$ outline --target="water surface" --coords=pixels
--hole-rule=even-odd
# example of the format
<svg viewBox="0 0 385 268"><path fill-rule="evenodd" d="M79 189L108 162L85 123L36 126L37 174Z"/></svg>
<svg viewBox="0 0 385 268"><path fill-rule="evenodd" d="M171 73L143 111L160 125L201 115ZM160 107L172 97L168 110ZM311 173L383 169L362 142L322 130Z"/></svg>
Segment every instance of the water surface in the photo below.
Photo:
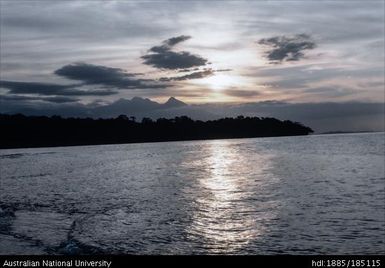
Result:
<svg viewBox="0 0 385 268"><path fill-rule="evenodd" d="M0 200L0 254L77 254L100 253L169 254L385 254L384 133L367 134L323 135L270 138L174 142L28 149L0 150L1 185Z"/></svg>

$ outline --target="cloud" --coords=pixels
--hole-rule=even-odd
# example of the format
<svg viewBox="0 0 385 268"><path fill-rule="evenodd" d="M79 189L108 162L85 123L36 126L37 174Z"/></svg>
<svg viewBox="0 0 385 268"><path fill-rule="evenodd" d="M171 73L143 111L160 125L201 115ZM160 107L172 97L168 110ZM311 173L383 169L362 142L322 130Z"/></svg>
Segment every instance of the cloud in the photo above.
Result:
<svg viewBox="0 0 385 268"><path fill-rule="evenodd" d="M203 66L207 64L208 60L198 55L194 55L187 51L175 52L171 50L175 45L179 43L187 40L192 37L183 35L181 36L175 37L165 40L161 46L155 46L149 49L149 53L140 57L145 61L142 63L161 69L169 69L173 70L190 68L192 67Z"/></svg>
<svg viewBox="0 0 385 268"><path fill-rule="evenodd" d="M183 42L191 38L191 36L181 35L181 36L169 38L168 40L165 40L165 44L166 44L171 47L181 42Z"/></svg>
<svg viewBox="0 0 385 268"><path fill-rule="evenodd" d="M149 51L157 53L162 53L168 51L169 51L173 48L172 47L179 43L187 40L191 38L190 36L186 36L182 35L183 36L175 37L171 38L166 40L162 42L164 44L160 46L155 46L149 49Z"/></svg>
<svg viewBox="0 0 385 268"><path fill-rule="evenodd" d="M145 59L144 64L153 66L154 67L162 69L171 69L190 68L196 66L202 66L206 64L208 60L199 56L191 54L191 53L183 51L181 52L165 51L161 53L154 53L145 55L140 58Z"/></svg>
<svg viewBox="0 0 385 268"><path fill-rule="evenodd" d="M235 97L245 98L250 97L254 97L260 95L261 95L261 93L257 91L253 90L243 90L233 89L229 89L227 90L223 90L222 92L227 95Z"/></svg>
<svg viewBox="0 0 385 268"><path fill-rule="evenodd" d="M185 69L178 71L178 73L183 72L188 72L195 71L191 73L186 75L173 77L163 77L158 80L163 81L180 81L194 79L199 79L207 77L214 75L214 73L219 72L225 72L232 71L232 69L219 69L215 70L211 68L203 68L203 70L199 70L199 68L196 68L192 69Z"/></svg>
<svg viewBox="0 0 385 268"><path fill-rule="evenodd" d="M335 98L347 96L352 94L356 93L356 91L350 88L334 87L317 87L315 88L309 88L302 90L303 93L308 94L310 94L312 98L313 97L316 95L320 96L324 95L326 96Z"/></svg>
<svg viewBox="0 0 385 268"><path fill-rule="evenodd" d="M3 81L0 81L0 88L4 88L9 89L9 93L14 94L29 94L48 95L71 96L104 96L116 94L118 92L111 90L81 90L72 88L80 85L62 85L46 83L30 82Z"/></svg>
<svg viewBox="0 0 385 268"><path fill-rule="evenodd" d="M163 77L158 80L163 81L180 81L194 79L198 79L206 77L213 75L215 71L210 68L210 69L205 70L201 71L193 72L189 74L181 76L173 77Z"/></svg>
<svg viewBox="0 0 385 268"><path fill-rule="evenodd" d="M266 54L266 58L267 57L271 63L280 63L284 61L297 61L305 57L304 52L306 50L315 49L316 45L309 35L305 34L299 34L292 36L277 36L265 39L258 40L258 44L264 45L268 47Z"/></svg>
<svg viewBox="0 0 385 268"><path fill-rule="evenodd" d="M142 74L132 73L128 73L122 69L84 63L73 63L75 64L66 65L54 71L55 74L69 79L81 81L87 85L100 85L109 86L122 89L154 88L163 88L167 86L163 84L155 83L155 81L147 79L137 79L136 76Z"/></svg>
<svg viewBox="0 0 385 268"><path fill-rule="evenodd" d="M228 69L220 69L214 70L217 72L228 72L234 70L232 69L226 68Z"/></svg>
<svg viewBox="0 0 385 268"><path fill-rule="evenodd" d="M172 49L172 47L181 42L183 42L191 38L191 36L181 35L182 36L174 37L170 38L164 41L163 40L163 45L159 46L155 46L151 48L150 49L149 51L157 53L162 53L168 51Z"/></svg>
<svg viewBox="0 0 385 268"><path fill-rule="evenodd" d="M32 96L14 95L0 95L0 101L43 101L55 103L68 103L77 102L79 99L76 98L59 96L53 97L42 97Z"/></svg>
<svg viewBox="0 0 385 268"><path fill-rule="evenodd" d="M185 72L198 71L199 69L199 67L195 67L197 68L187 69L183 69L176 71L179 73Z"/></svg>
<svg viewBox="0 0 385 268"><path fill-rule="evenodd" d="M50 102L59 103L69 103L76 102L80 99L75 98L59 96L54 97L42 98L41 100Z"/></svg>
<svg viewBox="0 0 385 268"><path fill-rule="evenodd" d="M1 72L2 80L19 81L35 81L57 83L45 74L73 62L81 61L113 67L126 66L135 66L135 71L127 68L127 72L135 72L151 68L147 65L139 66L144 60L140 56L158 53L147 50L154 46L163 47L160 52L169 51L176 52L187 51L212 61L219 68L235 67L239 76L251 71L253 67L270 68L298 66L303 64L275 64L255 63L255 49L249 45L250 40L258 41L263 38L284 36L291 39L295 34L308 33L316 41L317 49L300 51L306 56L322 52L322 58L307 60L304 64L322 65L324 69L311 72L279 69L275 77L262 77L256 72L246 77L250 84L245 84L244 90L252 90L254 85L263 83L269 87L273 97L284 99L290 95L292 101L303 101L304 89L316 87L327 87L335 84L354 88L358 92L343 99L367 100L375 101L381 98L381 84L375 88L363 85L360 90L358 83L383 80L384 60L384 27L383 2L363 3L312 1L291 2L281 6L273 1L234 2L230 8L216 1L210 1L204 4L196 3L151 2L106 1L102 8L93 1L84 1L77 3L62 1L53 3L45 1L2 1L1 44ZM208 98L206 85L185 84L174 80L176 94L196 94L184 99L195 103L214 100ZM169 90L138 89L121 91L118 97L151 96L162 98L169 95ZM306 101L318 102L331 99L325 90L323 94L314 92L306 94ZM175 73L181 70L189 70L176 74L148 73L155 77L185 75L199 71L193 67L186 69L173 69ZM94 84L80 89L119 89L112 86ZM275 47L254 43L254 45L270 51ZM134 80L153 77L133 76L125 79ZM83 97L83 102L87 103L94 98ZM316 16L311 15L314 9L319 11ZM176 33L184 33L188 35L180 37ZM80 79L68 83L81 83ZM274 62L285 63L286 59ZM113 62L119 65L112 65L107 62ZM360 72L349 73L354 69ZM342 69L336 72L336 68Z"/></svg>

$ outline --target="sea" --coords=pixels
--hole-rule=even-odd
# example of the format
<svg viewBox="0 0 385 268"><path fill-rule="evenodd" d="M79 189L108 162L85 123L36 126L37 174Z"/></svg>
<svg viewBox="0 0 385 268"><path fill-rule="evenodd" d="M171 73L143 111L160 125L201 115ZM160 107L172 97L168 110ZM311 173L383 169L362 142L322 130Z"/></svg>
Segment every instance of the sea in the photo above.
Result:
<svg viewBox="0 0 385 268"><path fill-rule="evenodd" d="M385 178L384 133L360 133L241 139L233 139L83 146L0 150L0 254L207 254L255 254L259 255L292 254L385 254Z"/></svg>

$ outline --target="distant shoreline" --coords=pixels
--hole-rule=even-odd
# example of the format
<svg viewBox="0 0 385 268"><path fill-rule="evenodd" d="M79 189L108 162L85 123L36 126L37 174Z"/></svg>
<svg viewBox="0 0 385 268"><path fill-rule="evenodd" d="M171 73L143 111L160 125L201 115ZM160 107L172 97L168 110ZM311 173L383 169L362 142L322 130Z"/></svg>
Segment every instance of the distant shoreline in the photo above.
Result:
<svg viewBox="0 0 385 268"><path fill-rule="evenodd" d="M316 134L328 135L339 134L355 134L372 133L380 133L385 131L327 131L329 132L315 133Z"/></svg>
<svg viewBox="0 0 385 268"><path fill-rule="evenodd" d="M311 136L322 135L324 134L310 134L308 135L296 135L276 136L272 136L250 137L244 137L222 138L213 138L199 139L177 140L172 140L152 141L148 141L140 142L142 141L134 142L111 143L101 143L93 144L89 143L79 144L57 145L45 146L38 146L18 147L0 147L0 150L24 149L29 149L48 148L69 147L92 146L96 146L101 145L99 146L108 145L114 145L137 144L141 144L160 143L179 142L202 141L228 140L247 139L271 138L290 137Z"/></svg>
<svg viewBox="0 0 385 268"><path fill-rule="evenodd" d="M299 123L286 120L282 121L274 118L245 117L227 118L209 121L195 121L185 116L169 119L161 118L154 121L146 117L140 122L136 122L134 118L123 115L113 119L69 118L62 118L58 116L46 117L26 116L19 114L17 115L0 115L0 125L2 129L2 138L0 142L0 149L25 148L54 147L111 144L141 143L158 142L183 141L203 140L272 137L309 135L314 130Z"/></svg>
<svg viewBox="0 0 385 268"><path fill-rule="evenodd" d="M110 143L88 144L75 144L63 145L41 146L18 147L0 147L0 150L24 149L43 148L47 148L70 147L88 146L107 145L114 145L137 144L159 143L174 142L181 142L186 141L184 142L195 141L202 141L225 140L247 139L268 138L274 138L287 137L310 136L317 136L347 134L369 134L384 133L384 131L358 131L360 132L332 133L317 133L305 135L299 135L277 136L254 137L246 137L236 138L238 137L230 138L212 138L200 139L178 140L174 140L154 141L136 142L114 143Z"/></svg>

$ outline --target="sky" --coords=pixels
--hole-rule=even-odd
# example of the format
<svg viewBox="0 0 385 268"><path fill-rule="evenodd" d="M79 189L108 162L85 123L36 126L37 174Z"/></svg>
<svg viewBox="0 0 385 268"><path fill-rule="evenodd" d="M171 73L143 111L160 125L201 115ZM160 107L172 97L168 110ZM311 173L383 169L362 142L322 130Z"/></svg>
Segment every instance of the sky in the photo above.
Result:
<svg viewBox="0 0 385 268"><path fill-rule="evenodd" d="M136 1L120 0L44 1L0 0L0 103L3 107L0 112L16 112L30 108L43 113L48 109L107 106L120 100L138 97L164 102L171 96L191 105L217 104L240 105L248 103L283 103L294 105L337 103L343 106L384 103L384 1L310 1Z"/></svg>

